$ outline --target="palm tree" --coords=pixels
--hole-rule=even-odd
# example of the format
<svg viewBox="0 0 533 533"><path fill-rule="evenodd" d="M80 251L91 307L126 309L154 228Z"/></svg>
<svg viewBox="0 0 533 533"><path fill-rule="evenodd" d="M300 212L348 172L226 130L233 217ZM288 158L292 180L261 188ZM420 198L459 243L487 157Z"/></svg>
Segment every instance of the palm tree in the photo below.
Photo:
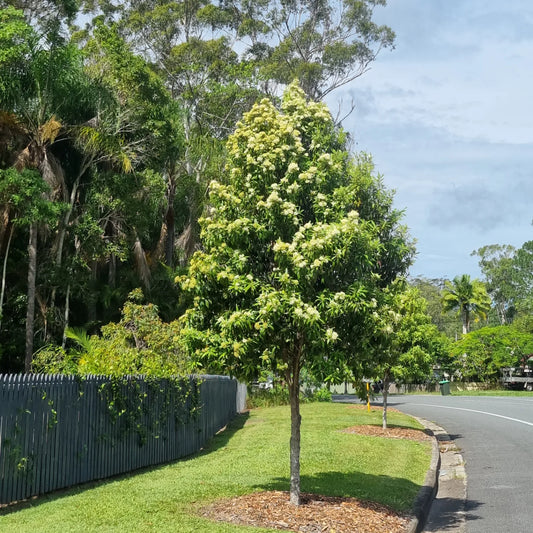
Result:
<svg viewBox="0 0 533 533"><path fill-rule="evenodd" d="M41 197L52 207L44 213L31 212L33 216L29 223L26 333L25 370L30 372L33 349L38 243L49 236L43 229L50 223L56 226L61 208L69 199L68 185L61 159L53 153L58 141L65 139L69 115L74 117L85 102L82 92L86 87L83 76L82 57L73 47L66 44L58 33L51 31L41 38L23 19L22 13L14 10L4 10L2 23L9 31L0 32L0 42L9 60L0 62L0 139L0 168L13 169L20 173L32 171L39 175L44 187ZM7 229L13 225L13 208L5 204L1 208L0 247L7 247L2 241L8 236ZM61 261L62 242L57 256Z"/></svg>
<svg viewBox="0 0 533 533"><path fill-rule="evenodd" d="M480 318L485 319L492 303L490 298L483 283L477 279L471 280L470 275L464 274L454 278L452 282L446 280L444 288L442 292L442 302L444 311L457 310L462 319L463 329L463 334L467 334L470 329L470 321L472 316L476 316Z"/></svg>

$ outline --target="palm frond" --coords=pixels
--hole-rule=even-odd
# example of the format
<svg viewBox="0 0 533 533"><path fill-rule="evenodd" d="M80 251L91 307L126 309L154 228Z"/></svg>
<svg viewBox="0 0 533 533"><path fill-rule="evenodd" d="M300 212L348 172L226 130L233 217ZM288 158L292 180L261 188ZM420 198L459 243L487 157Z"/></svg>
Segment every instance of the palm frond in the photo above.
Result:
<svg viewBox="0 0 533 533"><path fill-rule="evenodd" d="M189 222L181 234L178 238L176 242L177 247L183 250L184 256L187 261L200 247L200 241L198 231L196 227L193 222Z"/></svg>
<svg viewBox="0 0 533 533"><path fill-rule="evenodd" d="M55 140L61 131L62 125L55 117L51 117L50 119L39 128L38 135L39 140L41 144L54 144Z"/></svg>
<svg viewBox="0 0 533 533"><path fill-rule="evenodd" d="M87 332L87 331L81 328L72 328L68 327L70 328L66 328L65 333L66 338L73 340L82 348L87 352L89 352L91 348L91 342L90 337Z"/></svg>
<svg viewBox="0 0 533 533"><path fill-rule="evenodd" d="M133 169L132 156L127 153L120 136L114 133L110 134L100 127L94 127L94 120L93 123L89 122L85 124L78 129L78 144L83 151L91 153L100 159L117 162L124 173L130 173Z"/></svg>

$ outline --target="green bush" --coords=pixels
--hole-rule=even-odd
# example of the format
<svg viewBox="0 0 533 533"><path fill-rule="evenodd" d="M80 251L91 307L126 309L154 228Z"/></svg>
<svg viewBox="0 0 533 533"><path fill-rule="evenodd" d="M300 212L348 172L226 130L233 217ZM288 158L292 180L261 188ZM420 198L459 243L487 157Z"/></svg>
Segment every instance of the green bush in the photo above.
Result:
<svg viewBox="0 0 533 533"><path fill-rule="evenodd" d="M313 393L312 397L312 401L325 402L330 402L332 399L332 395L331 391L327 388L324 387L317 390Z"/></svg>
<svg viewBox="0 0 533 533"><path fill-rule="evenodd" d="M253 388L249 390L247 401L247 408L271 407L289 404L289 396L287 388L276 383L272 388L268 389Z"/></svg>
<svg viewBox="0 0 533 533"><path fill-rule="evenodd" d="M247 404L247 408L272 407L290 404L288 391L286 387L276 383L271 389L250 389L248 395ZM300 393L300 403L317 402L330 402L332 396L330 391L326 388L313 389L315 390L307 389Z"/></svg>
<svg viewBox="0 0 533 533"><path fill-rule="evenodd" d="M186 375L190 373L189 364L180 347L180 327L177 321L166 323L162 321L154 304L142 304L143 295L140 289L133 290L124 305L120 322L116 323L111 322L101 327L101 336L94 335L90 336L84 331L77 329L67 329L67 338L75 344L67 349L52 345L44 347L36 354L32 365L35 372L45 373L88 374L120 376L126 375L173 376Z"/></svg>

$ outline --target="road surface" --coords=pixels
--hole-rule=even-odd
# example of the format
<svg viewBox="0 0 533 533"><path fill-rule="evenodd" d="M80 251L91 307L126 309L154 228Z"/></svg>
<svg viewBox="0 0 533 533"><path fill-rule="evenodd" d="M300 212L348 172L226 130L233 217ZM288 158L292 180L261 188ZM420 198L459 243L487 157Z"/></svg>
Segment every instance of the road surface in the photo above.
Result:
<svg viewBox="0 0 533 533"><path fill-rule="evenodd" d="M409 414L429 420L446 429L460 449L466 464L467 484L466 533L528 533L533 531L533 393L531 397L483 397L412 395L393 396L389 398L389 405Z"/></svg>

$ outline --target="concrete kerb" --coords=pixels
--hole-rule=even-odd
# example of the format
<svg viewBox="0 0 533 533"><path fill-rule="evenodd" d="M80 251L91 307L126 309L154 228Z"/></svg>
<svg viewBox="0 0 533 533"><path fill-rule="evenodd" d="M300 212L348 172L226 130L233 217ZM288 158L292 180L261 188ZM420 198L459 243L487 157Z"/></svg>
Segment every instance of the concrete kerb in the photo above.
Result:
<svg viewBox="0 0 533 533"><path fill-rule="evenodd" d="M434 438L433 441L432 460L424 485L419 492L414 511L415 516L406 531L410 533L419 533L423 531L437 533L464 533L466 525L466 506L467 480L464 461L460 451L444 429L426 420L417 418L419 422L432 432Z"/></svg>
<svg viewBox="0 0 533 533"><path fill-rule="evenodd" d="M441 462L439 443L432 428L434 426L423 419L417 418L420 423L432 431L432 455L429 469L426 474L425 481L418 494L413 509L414 517L406 529L406 533L418 533L422 532L430 511L432 503L437 494L439 473Z"/></svg>

